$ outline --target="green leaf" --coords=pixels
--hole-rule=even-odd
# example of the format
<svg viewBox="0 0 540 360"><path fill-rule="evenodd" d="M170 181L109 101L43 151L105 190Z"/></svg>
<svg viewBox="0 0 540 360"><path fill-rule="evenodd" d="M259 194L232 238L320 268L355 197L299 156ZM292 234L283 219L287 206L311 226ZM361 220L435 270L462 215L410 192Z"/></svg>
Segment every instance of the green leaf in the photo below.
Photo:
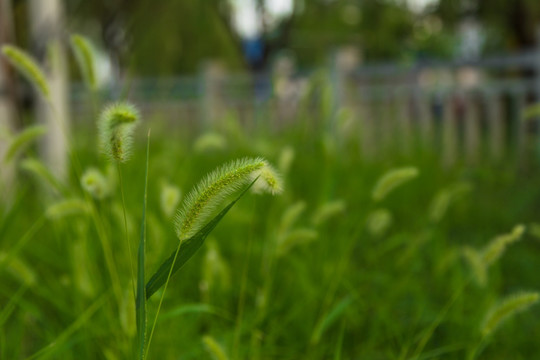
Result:
<svg viewBox="0 0 540 360"><path fill-rule="evenodd" d="M202 245L206 238L238 200L248 191L257 179L250 183L239 195L236 199L229 204L199 231L192 237L182 242L177 249L173 251L171 255L158 269L148 282L146 286L146 298L148 299L165 284L172 266L172 271L171 276L181 268L197 251ZM174 260L176 256L176 261Z"/></svg>
<svg viewBox="0 0 540 360"><path fill-rule="evenodd" d="M40 125L34 125L26 128L18 134L13 138L6 153L4 158L4 162L9 163L13 158L33 141L47 132L47 127Z"/></svg>
<svg viewBox="0 0 540 360"><path fill-rule="evenodd" d="M325 330L337 320L354 300L349 296L343 299L333 307L327 315L320 319L315 328L312 335L311 340L311 344L316 344L320 341L321 337Z"/></svg>
<svg viewBox="0 0 540 360"><path fill-rule="evenodd" d="M137 334L138 341L139 359L144 359L145 351L146 325L147 321L146 308L145 279L145 253L146 231L146 216L147 200L148 178L149 152L149 145L150 131L148 132L147 147L145 177L145 182L142 217L141 224L140 238L138 252L137 288L136 305L136 312Z"/></svg>

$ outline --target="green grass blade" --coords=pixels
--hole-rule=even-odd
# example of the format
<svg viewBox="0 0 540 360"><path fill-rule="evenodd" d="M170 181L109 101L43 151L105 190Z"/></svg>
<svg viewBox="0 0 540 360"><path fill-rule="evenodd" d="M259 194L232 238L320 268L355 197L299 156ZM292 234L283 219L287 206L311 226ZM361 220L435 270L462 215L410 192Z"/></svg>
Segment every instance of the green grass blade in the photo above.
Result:
<svg viewBox="0 0 540 360"><path fill-rule="evenodd" d="M213 315L221 318L227 320L232 321L232 317L224 310L213 306L208 304L200 303L195 303L191 304L183 304L177 307L172 310L161 315L159 319L160 322L168 319L177 317L188 314L204 314Z"/></svg>
<svg viewBox="0 0 540 360"><path fill-rule="evenodd" d="M12 140L6 153L4 158L4 162L8 163L20 152L21 152L28 146L36 139L43 135L47 132L47 128L42 125L35 125L28 127L15 136Z"/></svg>
<svg viewBox="0 0 540 360"><path fill-rule="evenodd" d="M146 324L147 320L146 313L145 277L145 252L146 230L146 217L147 199L148 177L149 153L149 146L150 130L148 133L146 160L144 197L143 202L143 208L141 224L140 238L138 252L137 288L136 305L136 313L137 333L138 343L139 359L144 359L144 355L146 331Z"/></svg>
<svg viewBox="0 0 540 360"><path fill-rule="evenodd" d="M181 252L177 249L174 250L171 255L158 269L148 282L146 286L146 298L148 299L165 284L172 266L171 276L179 270L197 251L202 245L206 238L238 200L248 191L256 180L255 180L240 193L236 199L229 204L199 231L195 235L181 243Z"/></svg>
<svg viewBox="0 0 540 360"><path fill-rule="evenodd" d="M107 297L107 294L104 294L99 298L80 315L74 322L52 341L48 345L43 348L27 358L29 360L38 358L43 359L48 358L61 348L61 345L65 344L70 338L73 334L86 324L93 315L104 303Z"/></svg>
<svg viewBox="0 0 540 360"><path fill-rule="evenodd" d="M343 299L337 304L334 307L326 316L320 319L316 326L312 335L311 342L314 345L318 343L321 337L325 330L337 320L344 312L353 301L352 297L348 296Z"/></svg>

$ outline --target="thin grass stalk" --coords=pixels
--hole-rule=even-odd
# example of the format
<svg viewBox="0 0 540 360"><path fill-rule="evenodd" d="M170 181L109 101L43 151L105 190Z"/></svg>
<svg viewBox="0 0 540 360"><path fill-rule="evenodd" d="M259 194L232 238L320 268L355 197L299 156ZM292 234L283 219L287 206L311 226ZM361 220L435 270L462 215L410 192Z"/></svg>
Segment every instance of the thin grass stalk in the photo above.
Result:
<svg viewBox="0 0 540 360"><path fill-rule="evenodd" d="M0 269L5 265L3 264L8 264L12 257L16 256L19 252L26 244L45 223L47 218L43 213L34 223L24 234L21 239L17 243L7 254L3 261L0 261Z"/></svg>
<svg viewBox="0 0 540 360"><path fill-rule="evenodd" d="M247 277L252 249L253 238L254 220L252 216L251 234L249 236L246 254L246 258L244 264L242 272L242 277L240 290L237 311L237 315L234 334L232 359L237 359L238 352L240 340L242 329L242 321L244 309L245 301L245 295L247 283ZM255 200L254 202L252 214L255 214Z"/></svg>
<svg viewBox="0 0 540 360"><path fill-rule="evenodd" d="M145 269L145 254L146 232L146 216L147 200L148 178L149 159L150 137L150 130L148 130L147 141L146 163L145 172L145 183L143 203L143 208L140 237L138 252L137 290L136 301L136 320L137 324L138 346L139 359L143 360L146 354L145 351L146 327L147 323L146 304Z"/></svg>
<svg viewBox="0 0 540 360"><path fill-rule="evenodd" d="M117 271L113 261L112 250L106 235L101 217L99 216L92 200L87 192L83 191L83 195L87 203L91 205L91 217L95 225L99 240L104 253L107 268L111 281L118 306L120 306L122 298L120 282ZM68 145L68 150L75 174L76 178L79 179L82 173L82 169L79 158L75 150L64 123L57 121L57 125L59 125ZM58 119L58 113L52 101L47 101L53 113L53 118Z"/></svg>
<svg viewBox="0 0 540 360"><path fill-rule="evenodd" d="M442 322L450 309L455 303L463 293L472 280L472 276L469 276L466 281L462 284L460 288L455 291L453 295L442 310L439 313L436 318L429 327L425 330L423 335L411 359L415 360L419 360L422 352L425 347L431 338L433 334L436 329Z"/></svg>
<svg viewBox="0 0 540 360"><path fill-rule="evenodd" d="M121 193L124 224L125 239L127 243L129 259L130 264L131 276L131 281L134 301L136 299L135 282L135 275L133 262L132 257L132 251L130 242L129 237L129 233L127 223L127 219L125 202L125 198L123 188L123 182L122 177L121 166L120 162L116 162L117 166L117 170L119 179L119 185Z"/></svg>
<svg viewBox="0 0 540 360"><path fill-rule="evenodd" d="M46 346L36 352L27 358L26 360L29 360L37 358L45 358L49 355L54 352L58 345L63 343L82 326L87 322L90 318L104 303L106 299L108 294L105 293L99 298L78 317L71 325L52 341Z"/></svg>

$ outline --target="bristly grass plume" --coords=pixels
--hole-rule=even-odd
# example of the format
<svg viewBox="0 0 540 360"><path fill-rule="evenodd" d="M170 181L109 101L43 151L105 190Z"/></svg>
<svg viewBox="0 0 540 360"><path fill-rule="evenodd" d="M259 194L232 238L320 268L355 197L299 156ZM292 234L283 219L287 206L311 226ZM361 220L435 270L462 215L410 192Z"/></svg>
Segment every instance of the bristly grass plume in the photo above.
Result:
<svg viewBox="0 0 540 360"><path fill-rule="evenodd" d="M419 172L417 168L413 167L406 167L402 168L391 170L382 176L377 182L372 193L372 197L374 201L380 201L384 199L389 193L399 186L408 181L418 176Z"/></svg>
<svg viewBox="0 0 540 360"><path fill-rule="evenodd" d="M130 157L133 140L133 133L140 117L138 110L132 104L125 102L119 102L110 105L105 108L101 114L98 121L99 139L100 148L103 153L113 161L122 162L126 162Z"/></svg>
<svg viewBox="0 0 540 360"><path fill-rule="evenodd" d="M70 42L77 61L78 65L83 77L85 83L89 89L93 91L97 88L97 82L95 66L94 53L92 46L89 40L85 37L81 35L77 34L73 34L70 38Z"/></svg>
<svg viewBox="0 0 540 360"><path fill-rule="evenodd" d="M173 185L167 183L163 183L161 190L160 201L161 209L165 216L169 218L173 216L176 210L180 200L181 196L181 192L179 188Z"/></svg>
<svg viewBox="0 0 540 360"><path fill-rule="evenodd" d="M470 267L474 278L478 284L483 287L486 283L488 278L488 268L492 265L503 255L506 250L507 246L520 240L525 231L525 226L520 224L521 225L516 225L510 233L497 236L481 249L477 250L469 246L464 247L462 254Z"/></svg>
<svg viewBox="0 0 540 360"><path fill-rule="evenodd" d="M93 197L98 200L101 200L110 195L110 187L105 176L97 169L93 168L88 168L84 173L81 178L81 185L85 191L89 193Z"/></svg>
<svg viewBox="0 0 540 360"><path fill-rule="evenodd" d="M492 307L487 314L482 325L481 330L482 334L485 336L492 334L495 329L505 321L518 313L526 310L540 300L540 293L536 292L522 292L524 293L515 294L505 298L499 303Z"/></svg>
<svg viewBox="0 0 540 360"><path fill-rule="evenodd" d="M12 45L4 45L2 48L2 52L8 60L41 94L45 98L49 101L50 95L50 89L43 71L35 60L26 52Z"/></svg>
<svg viewBox="0 0 540 360"><path fill-rule="evenodd" d="M257 181L253 185L252 189L254 193L269 193L273 195L281 194L283 191L283 181L279 173L270 165L266 164L260 171L252 175L253 180L258 177Z"/></svg>
<svg viewBox="0 0 540 360"><path fill-rule="evenodd" d="M261 158L246 158L234 161L219 168L208 175L187 195L176 217L176 230L178 237L182 240L188 239L196 233L204 224L213 211L221 202L225 197L251 181L256 177L260 176L263 169L269 166L268 162ZM270 177L275 172L269 172L259 178L257 181L266 181L266 186L270 189L276 189L277 179Z"/></svg>
<svg viewBox="0 0 540 360"><path fill-rule="evenodd" d="M520 224L515 226L511 233L500 235L493 239L484 249L482 253L482 259L485 265L488 266L492 264L498 260L502 255L505 251L507 246L517 241L521 238L525 231L525 226Z"/></svg>

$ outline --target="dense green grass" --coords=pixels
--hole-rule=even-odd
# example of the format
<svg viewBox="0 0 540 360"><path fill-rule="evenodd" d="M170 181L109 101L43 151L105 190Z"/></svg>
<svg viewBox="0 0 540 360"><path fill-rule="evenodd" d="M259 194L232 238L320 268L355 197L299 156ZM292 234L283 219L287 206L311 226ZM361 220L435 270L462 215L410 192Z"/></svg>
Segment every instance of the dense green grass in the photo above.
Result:
<svg viewBox="0 0 540 360"><path fill-rule="evenodd" d="M415 137L407 151L402 134L383 134L383 150L366 160L359 140L361 122L343 109L333 116L333 101L318 77L314 77L311 94L302 101L296 121L276 132L271 111L260 110L248 132L231 113L200 136L190 128L151 118L142 128L155 130L151 141L135 143L133 160L126 163L139 113L129 105L109 106L100 117L97 136L94 113L70 138L71 172L68 180L59 179L25 150L44 129L29 128L13 137L4 164L14 162L18 171L15 183L5 190L1 211L0 296L6 301L0 313L0 358L197 358L208 356L219 359L316 358L416 359L439 358L529 358L538 351L535 340L539 328L527 317L515 317L539 301L535 264L540 228L534 224L538 174L534 157L513 164L517 154L509 152L506 163L487 161L470 168L458 163L450 170L441 168L441 158ZM262 156L277 164L284 178L286 192L276 200L263 195L241 198L248 189L261 190L260 180L265 180L271 192L281 192L282 185L266 161L259 159L233 163L210 176L186 202L176 221L176 235L171 223L182 189L184 193L213 168L233 158ZM3 47L4 53L45 96L40 68L23 51ZM218 200L249 182L239 196L206 224ZM93 65L90 46L74 44L82 69L90 75ZM171 265L160 265L172 249ZM189 260L174 278L167 293L170 276ZM212 236L192 259L210 231ZM139 238L136 263L133 240ZM94 107L100 98L92 91ZM148 275L158 269L145 286ZM211 232L225 215L226 220Z"/></svg>
<svg viewBox="0 0 540 360"><path fill-rule="evenodd" d="M464 245L479 249L500 233L509 233L517 223L528 225L537 221L540 174L534 161L521 168L512 162L443 169L437 155L417 148L407 155L392 150L370 162L361 158L358 141L329 133L324 125L295 125L276 133L263 126L247 133L228 126L214 129L226 139L225 148L194 151L195 133L179 125L170 127L159 120L145 119L138 132L131 162L121 165L131 248L137 249L144 186L146 129L152 126L148 189L146 274L152 274L178 243L171 218L164 213L159 200L164 183L178 186L185 195L205 174L229 160L247 156L263 156L278 165L284 149L292 146L295 155L289 171L284 172L285 190L280 197L247 194L232 208L200 250L170 281L148 355L149 359L193 359L217 357L221 351L231 359L463 359L479 345L484 316L497 300L520 290L538 290L539 242L530 225L521 241L509 246L501 259L489 269L485 286L477 285L467 261L460 255ZM0 216L0 247L4 254L19 250L9 263L0 264L0 359L26 358L40 351L37 357L71 359L133 359L136 327L130 265L125 241L121 194L117 184L108 198L86 202L74 168L65 194L59 194L24 170L18 172L12 205L2 204ZM532 307L526 315L518 315L504 324L483 344L478 359L529 359L540 351L539 307ZM84 169L93 165L106 173L107 161L98 155L95 123L79 124L74 149ZM397 188L376 204L371 193L378 179L389 169L414 165L420 175ZM92 210L54 219L42 219L43 212L54 203L73 196L84 200ZM432 202L439 192L458 183L468 183L471 189L454 198L439 222L430 218ZM375 233L365 222L375 209L386 209L393 218L388 228ZM313 217L325 204L339 200L346 205L329 218L314 224ZM160 291L147 303L150 327L161 295ZM114 268L108 267L103 248L109 246ZM113 281L118 281L121 292L114 291Z"/></svg>

